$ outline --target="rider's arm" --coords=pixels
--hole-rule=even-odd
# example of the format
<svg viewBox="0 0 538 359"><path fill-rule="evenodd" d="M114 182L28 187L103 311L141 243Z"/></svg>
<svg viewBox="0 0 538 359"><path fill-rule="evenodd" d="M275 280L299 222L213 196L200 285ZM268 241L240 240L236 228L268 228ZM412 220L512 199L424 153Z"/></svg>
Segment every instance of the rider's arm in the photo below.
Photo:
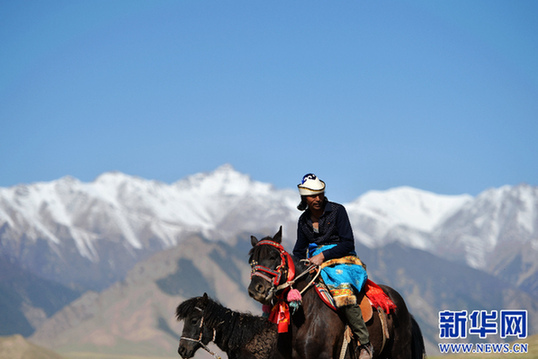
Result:
<svg viewBox="0 0 538 359"><path fill-rule="evenodd" d="M307 258L307 254L309 243L308 239L304 235L301 230L300 225L298 225L297 234L297 238L293 251L293 255L298 258L301 259L305 259Z"/></svg>
<svg viewBox="0 0 538 359"><path fill-rule="evenodd" d="M354 238L351 225L346 211L344 207L340 206L337 210L338 212L336 226L338 232L339 240L335 247L323 251L326 260L343 257L347 255L355 249Z"/></svg>

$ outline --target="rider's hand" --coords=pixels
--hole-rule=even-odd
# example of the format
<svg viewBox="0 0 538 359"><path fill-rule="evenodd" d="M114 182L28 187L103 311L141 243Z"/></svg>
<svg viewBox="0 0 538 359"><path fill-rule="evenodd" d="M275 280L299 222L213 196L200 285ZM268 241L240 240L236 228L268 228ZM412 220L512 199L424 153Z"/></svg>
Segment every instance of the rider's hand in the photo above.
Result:
<svg viewBox="0 0 538 359"><path fill-rule="evenodd" d="M319 266L320 265L322 264L325 258L323 252L320 253L314 256L309 259L310 263L314 264Z"/></svg>

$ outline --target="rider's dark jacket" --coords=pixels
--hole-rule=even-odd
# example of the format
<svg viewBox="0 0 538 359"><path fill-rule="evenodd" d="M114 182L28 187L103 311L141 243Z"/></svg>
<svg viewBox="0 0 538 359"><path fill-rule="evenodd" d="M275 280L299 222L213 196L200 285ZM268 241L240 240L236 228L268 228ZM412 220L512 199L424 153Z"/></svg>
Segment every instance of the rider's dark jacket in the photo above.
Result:
<svg viewBox="0 0 538 359"><path fill-rule="evenodd" d="M322 251L326 260L342 257L355 250L354 239L352 230L348 215L345 207L337 203L327 201L324 207L324 211L319 219L319 233L315 233L312 223L310 211L307 209L300 217L298 221L297 236L297 240L293 251L293 255L301 259L307 258L307 252L310 243L315 243L319 245L337 244L332 248Z"/></svg>

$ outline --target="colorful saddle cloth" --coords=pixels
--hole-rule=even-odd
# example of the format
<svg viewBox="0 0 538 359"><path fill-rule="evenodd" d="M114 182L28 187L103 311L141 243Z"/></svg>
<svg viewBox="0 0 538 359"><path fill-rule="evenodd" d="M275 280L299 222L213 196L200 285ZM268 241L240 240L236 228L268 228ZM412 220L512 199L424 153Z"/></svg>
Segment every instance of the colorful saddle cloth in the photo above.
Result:
<svg viewBox="0 0 538 359"><path fill-rule="evenodd" d="M367 273L362 263L355 253L350 253L349 255L339 258L333 259L326 261L320 266L321 270L321 276L335 302L337 307L340 307L357 303L356 293L361 291L367 279ZM322 246L311 245L309 252L310 258L324 250L334 247L334 244Z"/></svg>
<svg viewBox="0 0 538 359"><path fill-rule="evenodd" d="M320 266L323 283L316 283L316 289L317 293L326 304L334 309L346 305L358 303L356 293L364 293L373 307L377 309L379 308L388 314L397 307L395 304L381 288L367 277L365 266L355 254L351 253L350 255L340 258L327 261ZM335 245L323 246L311 245L310 251L310 257L315 255Z"/></svg>

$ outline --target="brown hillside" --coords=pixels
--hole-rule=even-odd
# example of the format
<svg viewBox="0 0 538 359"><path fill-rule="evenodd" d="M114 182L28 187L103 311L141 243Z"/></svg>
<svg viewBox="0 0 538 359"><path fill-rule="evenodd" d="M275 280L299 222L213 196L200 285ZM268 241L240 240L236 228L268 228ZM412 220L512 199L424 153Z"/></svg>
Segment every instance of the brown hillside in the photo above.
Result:
<svg viewBox="0 0 538 359"><path fill-rule="evenodd" d="M157 254L134 267L124 281L116 283L101 293L89 292L56 314L41 326L31 338L34 342L63 353L86 352L121 355L160 356L176 356L180 329L180 325L175 318L175 307L188 297L200 295L206 292L214 298L220 299L223 304L236 310L261 311L259 305L248 297L246 289L250 272L246 257L246 251L239 251L197 238L193 237L178 246Z"/></svg>

